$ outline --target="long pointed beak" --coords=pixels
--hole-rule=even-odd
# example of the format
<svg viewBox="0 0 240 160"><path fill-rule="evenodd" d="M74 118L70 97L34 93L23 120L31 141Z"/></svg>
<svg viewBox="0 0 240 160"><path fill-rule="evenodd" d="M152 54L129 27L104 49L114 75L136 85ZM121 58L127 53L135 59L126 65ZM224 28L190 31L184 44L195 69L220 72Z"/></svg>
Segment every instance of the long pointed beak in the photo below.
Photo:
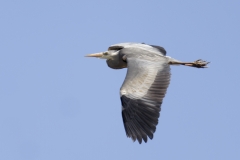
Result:
<svg viewBox="0 0 240 160"><path fill-rule="evenodd" d="M103 56L103 52L99 52L101 53L97 53L85 55L85 57L92 57L101 58Z"/></svg>

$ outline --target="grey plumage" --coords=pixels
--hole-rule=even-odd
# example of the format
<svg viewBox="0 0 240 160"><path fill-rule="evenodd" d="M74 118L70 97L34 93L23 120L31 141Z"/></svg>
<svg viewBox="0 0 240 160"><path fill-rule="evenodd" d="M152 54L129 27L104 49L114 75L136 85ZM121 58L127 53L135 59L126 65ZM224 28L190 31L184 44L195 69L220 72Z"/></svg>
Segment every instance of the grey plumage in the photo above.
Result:
<svg viewBox="0 0 240 160"><path fill-rule="evenodd" d="M121 44L116 44L109 47L108 51L101 53L87 55L87 57L96 57L100 58L107 59L107 63L110 68L117 69L128 68L126 77L120 90L120 97L122 105L122 116L125 130L128 137L132 138L133 141L137 140L140 144L143 139L146 143L148 138L153 139L153 134L156 130L156 126L158 123L158 119L160 115L161 107L162 102L167 90L168 86L170 82L170 64L182 65L200 68L205 68L208 63L204 61L200 60L193 62L181 62L174 59L166 56L166 51L163 47L138 43L119 43Z"/></svg>

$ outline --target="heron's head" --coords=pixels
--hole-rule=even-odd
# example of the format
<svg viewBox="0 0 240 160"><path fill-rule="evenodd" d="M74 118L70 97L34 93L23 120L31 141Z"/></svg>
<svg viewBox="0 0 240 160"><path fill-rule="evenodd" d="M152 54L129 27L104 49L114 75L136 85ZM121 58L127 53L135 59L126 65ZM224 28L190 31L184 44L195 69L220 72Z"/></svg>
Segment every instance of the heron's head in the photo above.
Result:
<svg viewBox="0 0 240 160"><path fill-rule="evenodd" d="M105 51L107 52L102 52L90 54L89 54L84 57L92 57L104 59L112 59L113 55L113 52Z"/></svg>
<svg viewBox="0 0 240 160"><path fill-rule="evenodd" d="M106 52L102 52L91 54L86 55L85 57L93 57L103 59L113 59L113 57L118 53L115 51L104 51Z"/></svg>

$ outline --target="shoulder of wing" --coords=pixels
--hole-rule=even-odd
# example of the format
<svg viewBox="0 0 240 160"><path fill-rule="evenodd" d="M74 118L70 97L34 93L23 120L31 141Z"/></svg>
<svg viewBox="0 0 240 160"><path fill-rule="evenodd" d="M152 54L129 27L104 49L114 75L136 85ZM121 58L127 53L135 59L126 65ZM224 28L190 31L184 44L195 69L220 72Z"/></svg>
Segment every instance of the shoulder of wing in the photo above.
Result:
<svg viewBox="0 0 240 160"><path fill-rule="evenodd" d="M163 47L155 45L150 45L143 43L118 43L120 44L115 44L110 46L108 49L109 50L119 50L128 48L132 48L132 49L134 48L142 51L141 52L145 51L144 50L152 53L164 55L164 56L166 55L166 51Z"/></svg>
<svg viewBox="0 0 240 160"><path fill-rule="evenodd" d="M163 55L158 53L158 52L151 50L147 50L146 48L134 47L128 47L130 48L126 47L128 48L124 48L119 51L119 55L122 57L124 57L124 61L125 61L129 62L130 58L133 62L133 60L136 61L142 59L140 60L152 61L156 62L160 60L168 60L166 59L168 58Z"/></svg>

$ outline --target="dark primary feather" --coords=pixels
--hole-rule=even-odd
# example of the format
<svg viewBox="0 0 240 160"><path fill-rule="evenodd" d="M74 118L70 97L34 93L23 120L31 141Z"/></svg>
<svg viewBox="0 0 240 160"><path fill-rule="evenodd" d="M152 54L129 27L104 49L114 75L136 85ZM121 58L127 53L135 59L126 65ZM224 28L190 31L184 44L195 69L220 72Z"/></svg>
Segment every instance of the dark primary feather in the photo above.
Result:
<svg viewBox="0 0 240 160"><path fill-rule="evenodd" d="M160 109L159 103L155 103L157 104L151 106L151 105L146 104L144 100L140 99L136 99L136 100L128 98L128 97L123 95L121 98L123 108L122 115L123 121L127 136L132 138L135 142L136 138L137 138L140 144L142 142L142 138L146 143L147 141L147 135L151 140L153 137L153 133L155 132L158 121Z"/></svg>
<svg viewBox="0 0 240 160"><path fill-rule="evenodd" d="M162 53L165 55L166 55L166 51L163 47L154 45L149 45L157 49Z"/></svg>
<svg viewBox="0 0 240 160"><path fill-rule="evenodd" d="M147 136L151 139L153 138L153 134L156 130L156 126L158 123L158 119L160 115L162 101L165 95L168 86L170 81L170 68L168 64L168 60L163 54L163 50L161 53L157 50L146 50L142 48L131 46L133 47L124 48L120 50L119 54L127 56L127 67L128 69L126 77L120 91L121 95L122 109L122 116L125 129L127 136L132 138L133 142L137 139L140 144L142 141L147 142Z"/></svg>

